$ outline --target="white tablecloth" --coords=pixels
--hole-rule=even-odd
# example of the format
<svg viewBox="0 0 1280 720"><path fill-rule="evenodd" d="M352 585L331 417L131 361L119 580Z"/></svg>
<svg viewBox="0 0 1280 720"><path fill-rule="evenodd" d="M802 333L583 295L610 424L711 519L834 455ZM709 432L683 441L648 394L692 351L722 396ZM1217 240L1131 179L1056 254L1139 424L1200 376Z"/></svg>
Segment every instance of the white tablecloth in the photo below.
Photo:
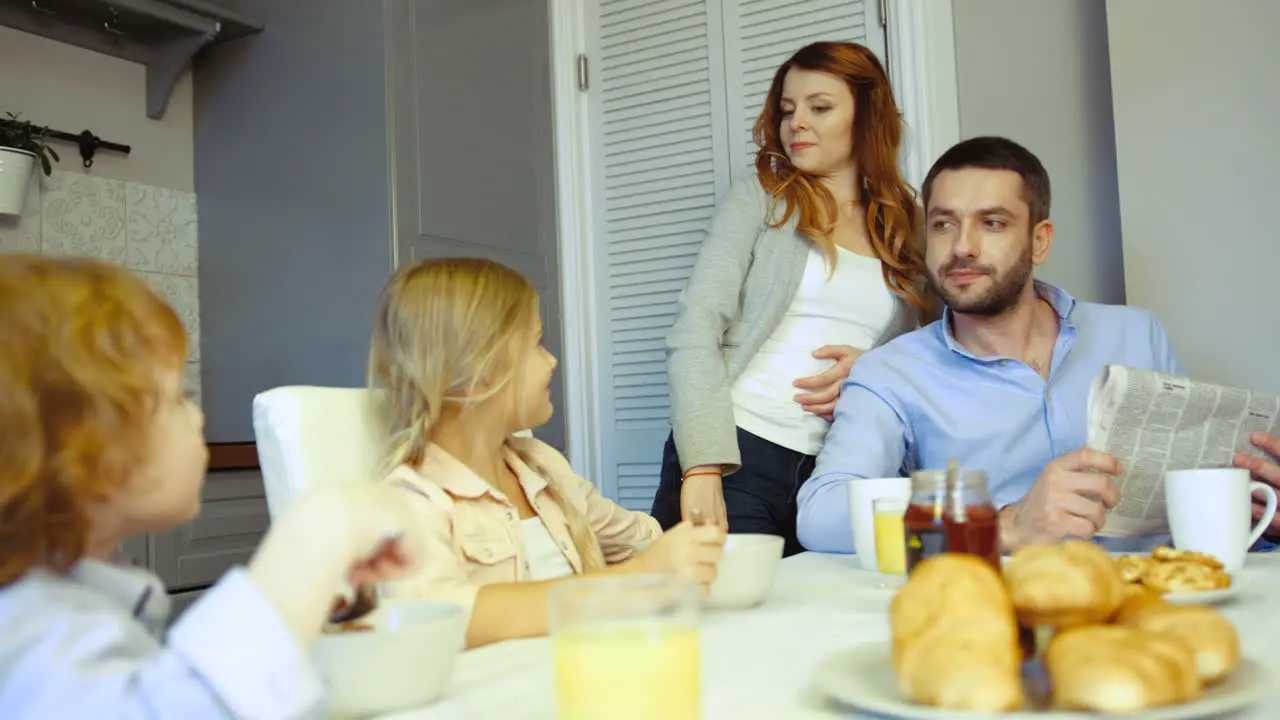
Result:
<svg viewBox="0 0 1280 720"><path fill-rule="evenodd" d="M887 608L893 591L879 588L880 576L860 570L855 557L806 553L784 560L771 596L757 609L735 612L708 612L702 620L704 719L709 720L773 719L798 720L861 716L853 710L825 703L810 686L815 667L827 656L861 643L888 641ZM427 708L384 716L381 720L435 720L554 719L556 715L549 642L546 638L501 643L465 653L458 660L451 692ZM1244 655L1260 661L1277 677L1277 688L1266 701L1234 717L1253 720L1280 718L1280 555L1251 555L1239 579L1243 592L1221 608L1239 627Z"/></svg>

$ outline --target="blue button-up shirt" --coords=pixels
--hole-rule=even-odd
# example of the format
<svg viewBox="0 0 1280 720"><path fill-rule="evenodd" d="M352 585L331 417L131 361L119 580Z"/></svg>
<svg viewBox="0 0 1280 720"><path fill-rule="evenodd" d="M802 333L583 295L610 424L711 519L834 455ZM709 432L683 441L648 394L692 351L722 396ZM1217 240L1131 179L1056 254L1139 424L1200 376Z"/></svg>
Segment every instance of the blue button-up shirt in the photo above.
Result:
<svg viewBox="0 0 1280 720"><path fill-rule="evenodd" d="M1009 357L976 357L957 342L952 334L949 311L938 321L865 354L855 364L842 389L831 426L813 472L798 494L797 538L809 551L854 552L847 485L861 478L899 477L919 468L943 468L953 457L963 466L986 470L993 501L998 508L1022 500L1051 459L1086 445L1087 400L1091 383L1107 364L1118 364L1178 375L1186 375L1161 324L1152 313L1135 307L1079 302L1059 288L1037 281L1035 291L1050 303L1061 319L1047 381L1025 363ZM1164 538L1107 538L1105 544L1113 549L1139 549L1168 539Z"/></svg>
<svg viewBox="0 0 1280 720"><path fill-rule="evenodd" d="M124 720L267 718L289 719L318 716L323 709L323 686L310 658L264 595L242 569L232 569L174 624L165 643L161 638L170 607L163 584L150 572L84 559L64 575L36 569L0 590L0 617L5 631L0 635L0 717L13 720L109 717Z"/></svg>

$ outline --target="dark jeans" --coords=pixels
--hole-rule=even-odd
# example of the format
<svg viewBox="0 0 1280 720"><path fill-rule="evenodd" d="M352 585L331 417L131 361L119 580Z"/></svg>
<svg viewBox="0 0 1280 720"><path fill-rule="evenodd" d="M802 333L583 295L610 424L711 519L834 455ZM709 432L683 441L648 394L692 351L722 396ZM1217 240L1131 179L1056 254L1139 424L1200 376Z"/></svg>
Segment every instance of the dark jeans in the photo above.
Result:
<svg viewBox="0 0 1280 720"><path fill-rule="evenodd" d="M742 467L722 482L730 533L754 533L779 535L785 539L784 557L804 551L796 537L797 494L800 486L813 471L815 457L783 447L738 428L737 435ZM655 496L651 513L665 530L681 522L681 503L682 472L673 437L669 436L665 444L660 483Z"/></svg>

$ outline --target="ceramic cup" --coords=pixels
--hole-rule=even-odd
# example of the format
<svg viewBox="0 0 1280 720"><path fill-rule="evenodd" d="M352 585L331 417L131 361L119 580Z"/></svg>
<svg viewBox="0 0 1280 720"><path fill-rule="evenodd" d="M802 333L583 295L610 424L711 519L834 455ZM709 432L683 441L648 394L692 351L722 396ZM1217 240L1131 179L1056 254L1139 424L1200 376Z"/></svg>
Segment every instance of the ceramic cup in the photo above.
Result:
<svg viewBox="0 0 1280 720"><path fill-rule="evenodd" d="M1166 473L1164 482L1166 506L1173 544L1178 549L1205 553L1217 558L1228 572L1237 572L1243 565L1248 549L1255 543L1272 521L1277 509L1277 494L1274 488L1261 482L1251 481L1248 470L1230 468L1173 471ZM1252 521L1252 493L1259 489L1266 497L1266 511L1257 524Z"/></svg>
<svg viewBox="0 0 1280 720"><path fill-rule="evenodd" d="M746 609L760 604L773 587L784 549L784 540L781 536L765 534L729 534L726 539L723 558L718 568L716 578L705 601L706 607L718 609Z"/></svg>

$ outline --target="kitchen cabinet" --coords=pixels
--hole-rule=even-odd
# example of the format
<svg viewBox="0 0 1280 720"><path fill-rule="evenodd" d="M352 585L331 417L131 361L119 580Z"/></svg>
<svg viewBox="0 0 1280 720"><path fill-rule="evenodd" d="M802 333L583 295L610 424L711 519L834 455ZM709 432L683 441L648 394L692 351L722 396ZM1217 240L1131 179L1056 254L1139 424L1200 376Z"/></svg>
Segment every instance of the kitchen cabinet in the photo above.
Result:
<svg viewBox="0 0 1280 720"><path fill-rule="evenodd" d="M231 567L247 563L268 528L269 517L261 473L258 469L212 470L206 478L199 515L192 521L170 531L131 539L122 545L121 551L134 564L152 569L165 583L174 604L172 615L175 616L198 598L200 592L214 582Z"/></svg>

